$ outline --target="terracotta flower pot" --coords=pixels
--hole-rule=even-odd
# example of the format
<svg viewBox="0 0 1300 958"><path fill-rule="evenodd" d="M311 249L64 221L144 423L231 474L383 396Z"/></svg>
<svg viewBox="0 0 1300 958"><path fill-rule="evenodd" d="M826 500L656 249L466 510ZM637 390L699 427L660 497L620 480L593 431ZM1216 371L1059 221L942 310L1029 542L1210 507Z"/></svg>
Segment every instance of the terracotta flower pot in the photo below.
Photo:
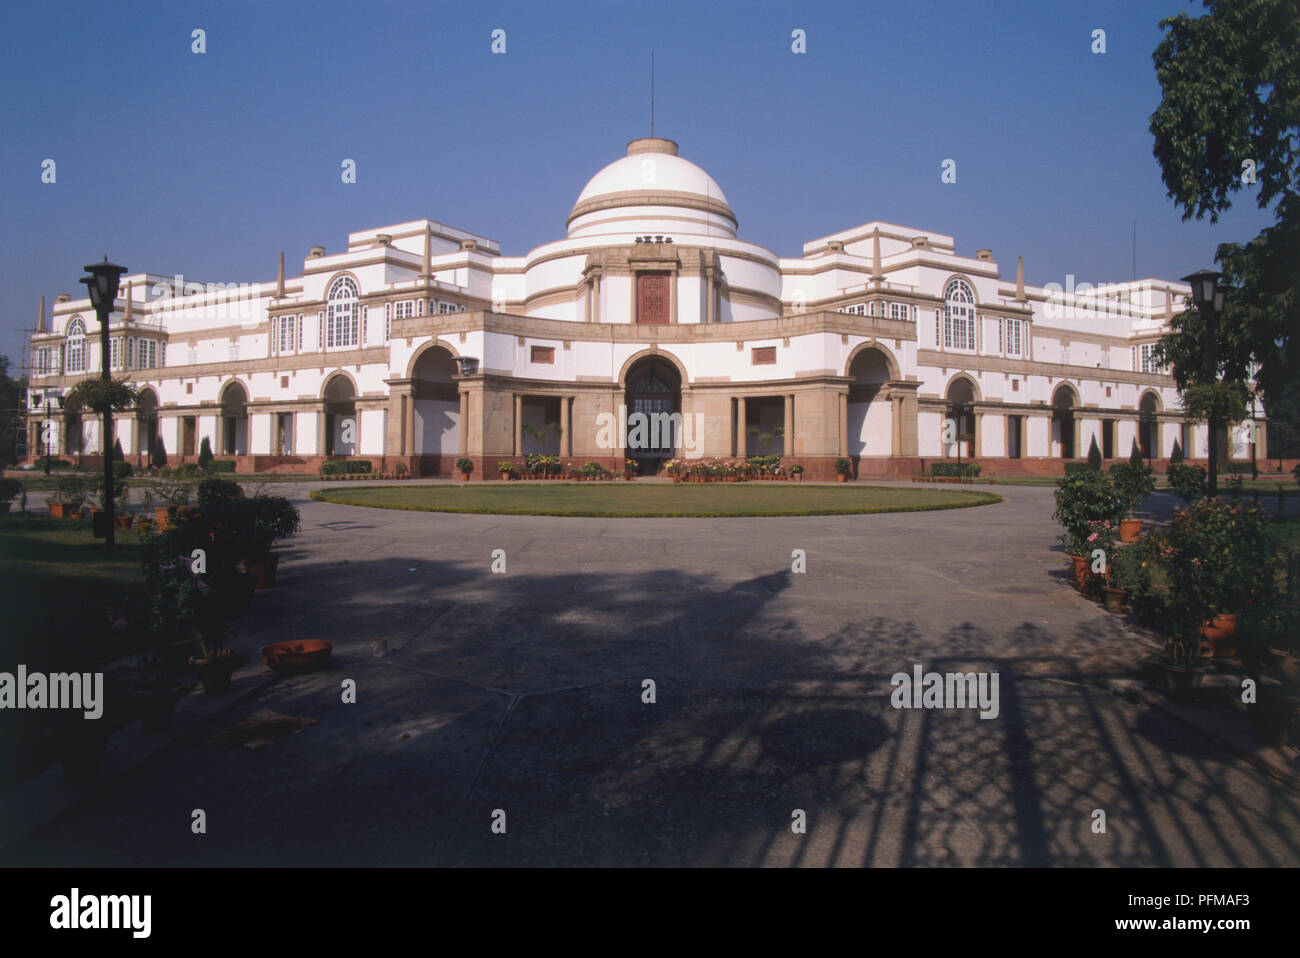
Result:
<svg viewBox="0 0 1300 958"><path fill-rule="evenodd" d="M132 526L134 518L131 514L125 515L115 515L114 517L115 527L122 529L130 529Z"/></svg>
<svg viewBox="0 0 1300 958"><path fill-rule="evenodd" d="M281 554L272 552L245 562L248 571L258 575L257 588L262 589L272 588L276 584L278 565Z"/></svg>
<svg viewBox="0 0 1300 958"><path fill-rule="evenodd" d="M190 657L189 663L199 675L206 695L223 695L229 691L235 664L235 657L229 654L206 658Z"/></svg>
<svg viewBox="0 0 1300 958"><path fill-rule="evenodd" d="M274 671L286 674L300 674L321 670L329 664L332 651L332 641L312 639L277 643L262 647L260 651L266 665Z"/></svg>
<svg viewBox="0 0 1300 958"><path fill-rule="evenodd" d="M1201 627L1201 631L1206 643L1209 652L1212 657L1236 657L1237 650L1233 641L1237 632L1238 620L1236 614L1217 614L1211 622Z"/></svg>
<svg viewBox="0 0 1300 958"><path fill-rule="evenodd" d="M847 475L843 473L837 473L837 481L842 483L847 481Z"/></svg>
<svg viewBox="0 0 1300 958"><path fill-rule="evenodd" d="M1105 586L1105 604L1108 611L1114 613L1123 613L1125 606L1128 594L1126 590L1110 586Z"/></svg>
<svg viewBox="0 0 1300 958"><path fill-rule="evenodd" d="M1183 666L1175 665L1165 662L1163 666L1165 674L1166 686L1171 701L1181 704L1192 704L1196 699L1196 693L1202 686L1206 672L1205 666Z"/></svg>
<svg viewBox="0 0 1300 958"><path fill-rule="evenodd" d="M1121 519L1119 524L1120 540L1124 543L1136 543L1139 539L1142 526L1144 520L1131 518Z"/></svg>
<svg viewBox="0 0 1300 958"><path fill-rule="evenodd" d="M1084 593L1087 589L1090 574L1088 557L1082 556L1070 555L1073 565L1073 571L1077 590Z"/></svg>
<svg viewBox="0 0 1300 958"><path fill-rule="evenodd" d="M48 506L51 516L55 518L72 518L75 511L72 506L66 503L56 502L49 502Z"/></svg>

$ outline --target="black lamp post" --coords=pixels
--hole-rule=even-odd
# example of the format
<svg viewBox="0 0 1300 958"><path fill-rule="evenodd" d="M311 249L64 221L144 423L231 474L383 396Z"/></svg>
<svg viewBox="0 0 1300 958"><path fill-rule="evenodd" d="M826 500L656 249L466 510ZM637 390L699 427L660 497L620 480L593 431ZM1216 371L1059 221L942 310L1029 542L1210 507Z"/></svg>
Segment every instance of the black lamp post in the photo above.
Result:
<svg viewBox="0 0 1300 958"><path fill-rule="evenodd" d="M1191 285L1191 298L1199 313L1204 317L1205 329L1205 344L1204 373L1206 384L1211 386L1218 380L1217 346L1217 328L1219 315L1222 310L1227 287L1218 282L1221 274L1212 270L1200 270L1182 279ZM1218 417L1213 405L1208 420L1208 456L1207 495L1211 497L1217 495L1217 439Z"/></svg>
<svg viewBox="0 0 1300 958"><path fill-rule="evenodd" d="M120 277L127 271L124 267L109 263L106 256L103 262L83 267L90 274L80 279L87 287L91 304L97 315L101 330L101 379L106 382L111 381L110 355L110 318L120 285ZM115 544L114 529L113 476L112 463L113 414L111 407L106 406L102 411L103 421L101 444L104 476L103 502L106 519L106 548L111 550Z"/></svg>

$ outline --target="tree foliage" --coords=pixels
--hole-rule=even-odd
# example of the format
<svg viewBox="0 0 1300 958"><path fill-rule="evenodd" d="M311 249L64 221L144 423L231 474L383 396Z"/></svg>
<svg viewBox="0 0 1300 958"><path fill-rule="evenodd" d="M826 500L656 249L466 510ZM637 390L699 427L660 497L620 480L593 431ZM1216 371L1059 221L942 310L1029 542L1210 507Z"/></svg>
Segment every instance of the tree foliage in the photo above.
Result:
<svg viewBox="0 0 1300 958"><path fill-rule="evenodd" d="M1152 55L1164 97L1149 122L1167 193L1182 209L1184 219L1209 217L1215 223L1242 189L1253 193L1260 209L1273 208L1276 222L1246 244L1222 243L1215 254L1231 291L1220 319L1218 340L1220 365L1213 378L1246 380L1253 362L1259 366L1254 378L1265 397L1277 395L1300 377L1300 234L1300 3L1295 0L1205 0L1206 16L1180 14L1160 22L1167 33ZM1206 381L1198 362L1204 354L1204 323L1193 308L1174 320L1175 331L1162 342L1162 360L1170 363L1181 388L1187 381Z"/></svg>

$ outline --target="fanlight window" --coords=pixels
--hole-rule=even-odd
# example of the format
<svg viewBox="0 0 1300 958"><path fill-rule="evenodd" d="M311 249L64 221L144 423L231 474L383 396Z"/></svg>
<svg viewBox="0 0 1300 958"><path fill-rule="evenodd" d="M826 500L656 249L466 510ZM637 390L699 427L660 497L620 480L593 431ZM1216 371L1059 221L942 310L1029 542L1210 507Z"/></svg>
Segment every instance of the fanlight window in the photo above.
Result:
<svg viewBox="0 0 1300 958"><path fill-rule="evenodd" d="M326 348L356 346L358 342L360 308L358 290L354 281L347 277L340 277L332 286L327 298L328 302L326 322Z"/></svg>
<svg viewBox="0 0 1300 958"><path fill-rule="evenodd" d="M976 328L975 296L970 286L963 280L955 279L950 281L945 290L944 322L943 329L943 343L946 348L972 350L976 348L975 338Z"/></svg>
<svg viewBox="0 0 1300 958"><path fill-rule="evenodd" d="M80 317L73 319L69 324L67 331L66 354L66 372L83 372L86 368L86 356L85 327Z"/></svg>

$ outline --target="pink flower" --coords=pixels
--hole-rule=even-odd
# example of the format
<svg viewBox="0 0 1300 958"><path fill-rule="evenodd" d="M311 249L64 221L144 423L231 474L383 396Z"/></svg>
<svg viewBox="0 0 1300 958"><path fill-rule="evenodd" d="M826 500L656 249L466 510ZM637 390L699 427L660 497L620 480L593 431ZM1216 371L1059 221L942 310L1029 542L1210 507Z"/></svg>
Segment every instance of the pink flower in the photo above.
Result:
<svg viewBox="0 0 1300 958"><path fill-rule="evenodd" d="M1098 533L1093 533L1087 537L1087 541L1092 542L1098 539L1099 537Z"/></svg>

